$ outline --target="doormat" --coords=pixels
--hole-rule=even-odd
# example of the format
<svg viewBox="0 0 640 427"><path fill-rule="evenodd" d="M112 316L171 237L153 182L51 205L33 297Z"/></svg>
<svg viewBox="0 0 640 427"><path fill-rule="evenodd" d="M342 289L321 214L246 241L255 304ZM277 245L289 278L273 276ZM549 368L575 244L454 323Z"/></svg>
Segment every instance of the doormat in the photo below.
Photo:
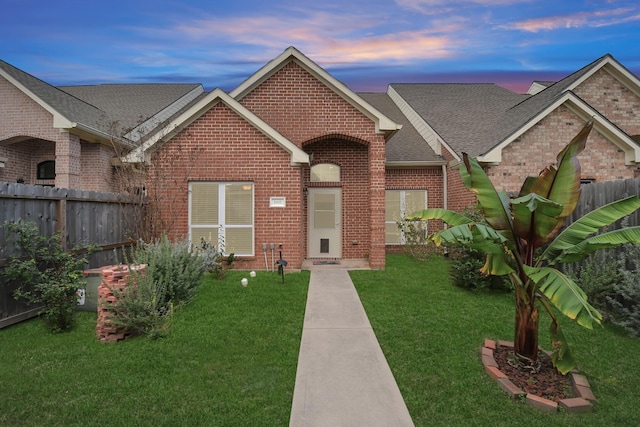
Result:
<svg viewBox="0 0 640 427"><path fill-rule="evenodd" d="M340 265L340 261L332 260L326 260L324 261L315 261L314 260L313 265Z"/></svg>

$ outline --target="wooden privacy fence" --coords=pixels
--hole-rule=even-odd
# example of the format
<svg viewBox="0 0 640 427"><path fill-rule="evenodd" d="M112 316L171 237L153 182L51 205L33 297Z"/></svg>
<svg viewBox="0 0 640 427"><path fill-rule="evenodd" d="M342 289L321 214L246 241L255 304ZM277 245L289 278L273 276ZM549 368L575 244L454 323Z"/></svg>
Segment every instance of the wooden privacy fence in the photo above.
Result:
<svg viewBox="0 0 640 427"><path fill-rule="evenodd" d="M88 268L117 263L122 260L121 248L130 246L133 238L132 231L133 220L136 216L136 209L141 209L143 205L118 194L0 182L0 223L22 220L35 222L38 226L41 236L52 236L60 232L64 249L73 250L91 247L96 249L90 255ZM0 328L35 315L38 311L15 300L12 294L17 284L6 283L0 279ZM8 242L6 229L0 226L0 270L5 265L10 257L19 255L17 249Z"/></svg>
<svg viewBox="0 0 640 427"><path fill-rule="evenodd" d="M597 208L609 203L634 195L640 197L640 178L632 178L634 179L619 180L583 185L581 195L576 208L572 216L568 220L569 224ZM635 226L640 225L640 211L637 211L628 217L628 226ZM613 225L613 229L621 228L622 219Z"/></svg>

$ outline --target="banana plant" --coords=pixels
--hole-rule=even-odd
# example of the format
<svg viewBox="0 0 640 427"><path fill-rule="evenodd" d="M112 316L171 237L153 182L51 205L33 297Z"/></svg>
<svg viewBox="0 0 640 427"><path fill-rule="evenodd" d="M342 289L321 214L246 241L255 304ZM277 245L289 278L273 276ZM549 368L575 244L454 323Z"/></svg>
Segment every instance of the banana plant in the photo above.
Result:
<svg viewBox="0 0 640 427"><path fill-rule="evenodd" d="M626 243L640 243L640 226L629 227L601 234L597 232L640 208L640 198L633 196L600 207L565 227L565 219L573 214L580 195L580 164L577 157L583 150L593 125L591 120L557 156L557 164L548 166L536 177L530 177L525 180L517 197L511 199L505 191L497 191L478 162L464 153L460 173L464 185L475 194L484 219L481 224L457 212L444 209L428 209L411 214L408 218L424 220L443 220L449 227L429 236L435 244L454 243L466 245L486 254L486 261L481 270L483 274L508 275L513 286L515 302L515 327L514 350L518 358L526 362L536 362L538 355L539 309L543 308L551 318L550 334L553 364L564 375L576 366L556 316L556 310L590 330L603 319L601 313L588 303L586 294L572 279L555 268L559 263L578 262L597 250L616 247Z"/></svg>

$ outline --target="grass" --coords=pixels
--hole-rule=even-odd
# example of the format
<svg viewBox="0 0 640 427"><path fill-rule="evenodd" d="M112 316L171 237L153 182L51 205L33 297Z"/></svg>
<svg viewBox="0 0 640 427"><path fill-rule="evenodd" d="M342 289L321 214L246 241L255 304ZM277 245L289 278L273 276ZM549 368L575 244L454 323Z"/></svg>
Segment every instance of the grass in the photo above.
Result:
<svg viewBox="0 0 640 427"><path fill-rule="evenodd" d="M287 274L284 286L276 273L258 272L257 278L250 278L248 288L241 288L240 279L247 273L232 271L223 282L206 277L195 300L177 311L172 318L170 337L158 340L140 337L113 344L100 344L95 335L96 314L79 312L78 323L73 332L55 335L48 334L38 318L0 331L0 426L29 426L33 425L70 426L110 425L119 426L193 426L197 425L244 426L288 426L309 278L308 272Z"/></svg>
<svg viewBox="0 0 640 427"><path fill-rule="evenodd" d="M174 313L170 337L154 341L141 337L114 344L96 342L94 313L79 313L79 323L71 333L49 335L38 318L0 331L0 426L60 425L69 426L111 425L118 426L190 426L194 425L247 426L288 426L309 277L307 272L287 274L284 286L276 274L261 272L243 289L239 280L247 274L233 270L223 282L205 278L195 301ZM512 340L513 302L510 295L462 290L450 285L447 260L437 257L421 264L401 255L389 255L386 271L355 271L350 273L416 426L621 426L640 425L640 413L635 406L640 395L640 340L630 338L608 325L590 332L568 321L561 321L582 372L586 374L599 401L591 414L549 414L512 401L482 369L479 353L484 338ZM548 347L547 318L541 325L541 344Z"/></svg>
<svg viewBox="0 0 640 427"><path fill-rule="evenodd" d="M390 366L416 426L605 426L623 426L640 425L640 412L636 407L640 394L640 340L630 338L609 325L589 331L564 318L559 319L581 370L588 378L598 400L591 414L546 413L508 399L507 394L484 372L479 355L484 338L513 340L514 315L512 295L484 292L474 292L453 287L449 278L447 260L439 256L421 264L404 255L389 255L385 272L353 271L351 275L365 309ZM549 348L548 315L541 319L540 345Z"/></svg>

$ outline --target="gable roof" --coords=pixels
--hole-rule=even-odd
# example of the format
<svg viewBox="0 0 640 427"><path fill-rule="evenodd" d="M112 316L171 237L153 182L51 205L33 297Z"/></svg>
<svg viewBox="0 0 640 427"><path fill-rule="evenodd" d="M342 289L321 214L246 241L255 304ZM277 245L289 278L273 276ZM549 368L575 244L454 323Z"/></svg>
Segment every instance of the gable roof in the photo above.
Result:
<svg viewBox="0 0 640 427"><path fill-rule="evenodd" d="M108 118L104 111L53 86L5 62L0 59L0 75L6 79L42 107L53 115L53 127L63 129L71 129L76 128L103 138L108 136Z"/></svg>
<svg viewBox="0 0 640 427"><path fill-rule="evenodd" d="M400 126L348 88L348 87L336 79L294 47L289 47L278 56L266 64L255 73L243 82L235 89L228 94L236 100L240 100L263 82L273 75L291 61L295 61L300 66L329 88L359 111L371 119L375 124L377 132L394 132L399 130Z"/></svg>
<svg viewBox="0 0 640 427"><path fill-rule="evenodd" d="M140 134L150 131L163 121L177 113L180 109L200 95L204 90L201 84L101 84L99 85L65 86L58 87L64 91L95 106L105 112L111 121L117 123L117 132L132 140L140 139Z"/></svg>
<svg viewBox="0 0 640 427"><path fill-rule="evenodd" d="M461 152L466 152L473 156L483 153L483 148L489 145L494 127L505 111L529 96L517 94L495 84L486 83L470 84L425 83L419 84L404 83L390 85L390 89L396 92L429 126L446 145L450 146L454 153L461 157Z"/></svg>
<svg viewBox="0 0 640 427"><path fill-rule="evenodd" d="M518 94L493 84L393 84L388 87L409 105L413 112L424 120L430 132L437 135L439 141L450 147L458 157L465 152L483 162L501 162L501 150L516 139L560 105L564 105L586 120L593 117L598 130L624 151L627 162L640 161L640 145L627 134L571 91L603 67L627 87L640 96L640 80L608 54L535 94Z"/></svg>
<svg viewBox="0 0 640 427"><path fill-rule="evenodd" d="M508 109L504 113L495 124L490 139L485 141L477 155L479 161L500 161L502 149L521 135L528 129L556 108L567 102L566 106L586 121L592 116L597 124L595 129L607 129L606 134L612 137L611 141L624 150L627 162L640 160L640 146L628 135L572 92L580 84L604 67L616 78L640 97L640 81L631 73L614 59L611 55L607 54L554 84Z"/></svg>
<svg viewBox="0 0 640 427"><path fill-rule="evenodd" d="M219 88L215 90L199 98L197 102L193 103L176 116L160 129L155 132L133 151L123 158L123 162L134 163L146 161L150 150L158 149L163 142L167 141L217 104L222 102L237 114L290 154L292 165L309 164L309 155L302 150L233 98Z"/></svg>
<svg viewBox="0 0 640 427"><path fill-rule="evenodd" d="M358 95L377 109L397 123L401 124L402 128L391 136L385 144L386 160L387 167L406 167L415 166L438 165L446 164L446 160L440 155L436 154L387 93L358 93Z"/></svg>

